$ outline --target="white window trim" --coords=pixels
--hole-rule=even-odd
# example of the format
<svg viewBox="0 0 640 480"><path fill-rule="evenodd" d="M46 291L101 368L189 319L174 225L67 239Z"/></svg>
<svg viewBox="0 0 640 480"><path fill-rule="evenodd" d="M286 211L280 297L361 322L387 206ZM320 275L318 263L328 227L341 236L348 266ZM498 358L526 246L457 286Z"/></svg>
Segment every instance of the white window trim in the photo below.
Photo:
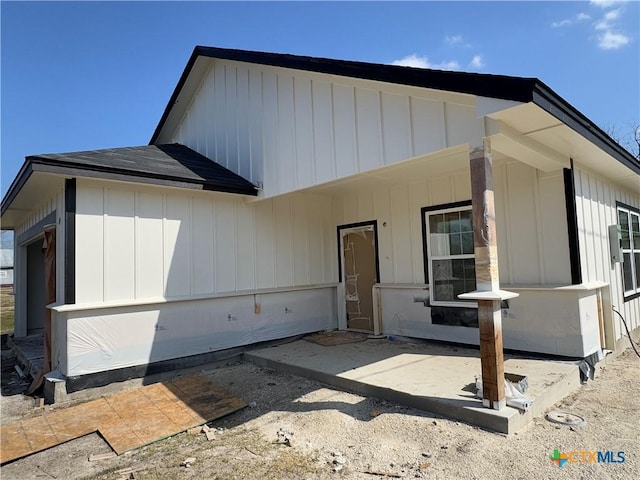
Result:
<svg viewBox="0 0 640 480"><path fill-rule="evenodd" d="M627 213L628 219L630 243L630 248L621 248L622 255L621 270L621 275L623 291L623 298L626 299L640 293L640 278L636 278L635 253L640 253L640 245L635 245L632 227L632 216L638 217L638 221L640 225L640 213L633 209L618 205L616 209L616 221L619 222L619 212ZM631 265L632 283L637 287L628 290L624 280L624 253L630 254L629 255Z"/></svg>
<svg viewBox="0 0 640 480"><path fill-rule="evenodd" d="M439 214L463 211L472 210L472 205L462 206L432 210L428 210L423 212L425 224L425 232L427 247L428 265L429 279L428 277L429 288L430 304L434 306L453 307L477 308L477 301L466 301L462 300L456 301L438 301L434 299L435 290L433 276L433 261L438 260L455 258L458 259L475 259L475 254L467 254L443 256L432 256L431 243L431 236L429 220L429 216Z"/></svg>

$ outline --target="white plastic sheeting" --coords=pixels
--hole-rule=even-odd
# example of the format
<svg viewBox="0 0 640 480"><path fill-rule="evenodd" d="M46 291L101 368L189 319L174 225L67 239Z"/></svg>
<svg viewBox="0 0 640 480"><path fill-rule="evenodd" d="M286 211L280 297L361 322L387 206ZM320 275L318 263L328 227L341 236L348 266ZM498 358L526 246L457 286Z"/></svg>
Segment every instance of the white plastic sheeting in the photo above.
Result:
<svg viewBox="0 0 640 480"><path fill-rule="evenodd" d="M194 355L317 331L336 328L335 299L335 287L318 288L204 299L166 302L162 303L72 310L63 308L56 312L55 320L59 325L66 324L66 342L58 350L59 363L55 366L68 376L82 375ZM56 333L62 335L65 328L57 328Z"/></svg>
<svg viewBox="0 0 640 480"><path fill-rule="evenodd" d="M520 293L519 297L509 301L509 308L504 310L502 322L504 348L517 350L583 358L600 350L599 324L597 305L597 290L578 286L557 288L507 288ZM378 320L381 325L381 333L387 334L471 344L479 344L479 334L477 328L431 324L430 308L420 301L429 294L424 285L378 285L374 288L379 298Z"/></svg>

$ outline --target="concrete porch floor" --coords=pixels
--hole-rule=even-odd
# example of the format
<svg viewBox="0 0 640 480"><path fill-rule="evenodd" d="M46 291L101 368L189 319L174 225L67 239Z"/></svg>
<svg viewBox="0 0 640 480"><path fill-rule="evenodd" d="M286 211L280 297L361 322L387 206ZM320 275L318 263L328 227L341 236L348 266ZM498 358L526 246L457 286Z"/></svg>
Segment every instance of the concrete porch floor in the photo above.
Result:
<svg viewBox="0 0 640 480"><path fill-rule="evenodd" d="M246 352L243 358L258 365L286 373L308 378L365 396L372 396L438 414L502 433L511 434L525 427L533 418L542 414L550 407L580 386L579 366L572 362L505 355L505 372L527 376L529 388L524 394L535 402L527 413L520 413L516 408L506 407L499 411L484 408L480 399L475 398L475 376L481 373L479 351L469 348L436 344L419 341L415 343L392 341L386 339L369 339L363 342L331 346L323 346L304 340Z"/></svg>

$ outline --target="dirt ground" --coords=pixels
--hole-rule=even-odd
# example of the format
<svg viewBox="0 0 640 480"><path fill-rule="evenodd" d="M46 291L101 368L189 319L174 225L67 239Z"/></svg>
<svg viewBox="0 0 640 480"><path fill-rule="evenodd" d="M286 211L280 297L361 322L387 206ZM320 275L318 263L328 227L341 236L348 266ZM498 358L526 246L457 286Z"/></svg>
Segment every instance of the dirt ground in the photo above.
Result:
<svg viewBox="0 0 640 480"><path fill-rule="evenodd" d="M581 414L588 423L582 428L559 426L539 417L520 433L509 436L493 433L417 410L336 390L315 382L266 370L245 362L205 371L212 379L250 403L249 407L210 424L217 429L215 439L209 442L203 434L193 435L186 432L114 458L89 462L89 455L109 453L110 448L99 435L93 434L2 466L0 472L1 479L89 479L112 480L124 478L149 479L356 479L409 478L442 479L640 479L640 443L638 436L640 425L640 359L629 349L617 357L608 359L598 368L595 381L590 381L554 408ZM2 351L2 423L35 414L34 399L19 394L27 385L15 374L11 352ZM555 449L567 453L574 451L624 451L625 463L567 463L561 468L549 459ZM279 429L290 433L291 446L274 443ZM187 457L194 457L190 467L180 466Z"/></svg>

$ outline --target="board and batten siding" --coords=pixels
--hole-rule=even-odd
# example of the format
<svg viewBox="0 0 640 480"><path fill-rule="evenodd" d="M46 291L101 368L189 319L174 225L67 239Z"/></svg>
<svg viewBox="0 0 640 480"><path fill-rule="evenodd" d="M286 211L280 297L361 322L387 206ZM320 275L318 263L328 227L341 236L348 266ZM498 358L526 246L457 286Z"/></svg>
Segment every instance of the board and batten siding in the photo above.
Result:
<svg viewBox="0 0 640 480"><path fill-rule="evenodd" d="M78 179L77 191L76 246L76 304L125 300L186 297L273 288L323 284L335 281L338 266L331 261L336 251L329 198L310 194L297 194L251 203L236 195L207 192L192 192L156 187L132 186Z"/></svg>
<svg viewBox="0 0 640 480"><path fill-rule="evenodd" d="M24 234L44 220L51 212L56 212L56 299L58 303L62 303L64 299L65 275L65 217L64 213L65 203L65 195L63 187L53 195L46 199L24 217L22 222L15 228L14 239L15 263L14 267L15 277L14 287L15 293L15 333L17 337L27 335L27 299L26 295L27 285L27 255L25 243L20 244L19 240ZM42 231L33 232L36 237L26 238L24 242L42 241Z"/></svg>
<svg viewBox="0 0 640 480"><path fill-rule="evenodd" d="M638 192L628 191L605 179L576 162L574 166L574 174L580 254L580 263L583 282L604 282L609 284L611 305L606 308L606 315L613 315L616 340L626 333L617 316L610 311L611 306L615 307L625 318L630 330L640 327L640 297L624 302L621 267L620 263L611 264L609 247L608 226L617 224L616 201L635 207L640 209L640 179Z"/></svg>
<svg viewBox="0 0 640 480"><path fill-rule="evenodd" d="M500 276L501 284L567 285L571 281L562 171L544 173L525 164L511 160L495 162L494 179ZM333 197L333 217L337 226L377 219L380 275L380 283L428 283L424 276L424 264L421 208L468 200L472 197L469 170L454 172L444 176L430 177L426 168L424 181L387 187L361 188Z"/></svg>
<svg viewBox="0 0 640 480"><path fill-rule="evenodd" d="M324 75L258 65L215 60L201 83L175 132L166 134L172 141L186 145L263 188L263 194L268 197L331 181L460 144L479 144L484 134L483 120L476 117L475 98L469 95L433 91L334 76L330 80Z"/></svg>

